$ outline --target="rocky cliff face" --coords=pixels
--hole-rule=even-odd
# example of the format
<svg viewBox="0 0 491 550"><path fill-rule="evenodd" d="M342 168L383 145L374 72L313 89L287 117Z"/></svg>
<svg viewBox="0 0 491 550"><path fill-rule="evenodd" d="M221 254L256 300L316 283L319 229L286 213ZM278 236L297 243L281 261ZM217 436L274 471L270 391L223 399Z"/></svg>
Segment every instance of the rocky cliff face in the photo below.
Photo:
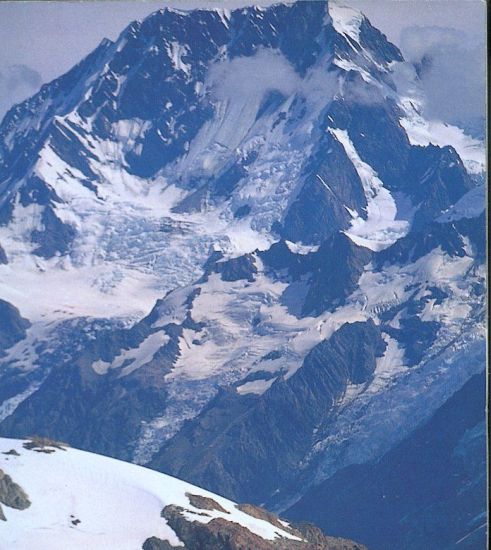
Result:
<svg viewBox="0 0 491 550"><path fill-rule="evenodd" d="M185 548L192 550L230 550L243 549L268 550L272 549L287 550L365 550L364 546L347 539L327 537L319 529L309 524L303 524L289 527L287 531L297 538L271 541L266 541L238 524L227 521L221 518L215 519L204 525L198 522L188 522L185 517L185 510L174 506L167 506L161 513L185 544ZM286 529L275 516L259 508L241 504L240 509L249 513L259 519L271 521L283 529ZM155 538L147 539L142 550L167 550L166 542Z"/></svg>
<svg viewBox="0 0 491 550"><path fill-rule="evenodd" d="M30 506L31 504L27 495L23 489L7 474L0 468L0 503L11 508L19 510L24 510ZM0 504L0 520L5 521L7 520ZM16 456L13 452L8 452L10 456Z"/></svg>
<svg viewBox="0 0 491 550"><path fill-rule="evenodd" d="M287 516L297 520L307 517L322 526L335 525L337 535L348 532L371 547L388 549L399 546L416 549L425 544L432 548L485 548L486 531L485 456L485 430L482 417L485 397L482 374L473 377L434 414L431 419L375 463L349 466L310 491L288 511ZM357 500L347 497L346 486L357 496ZM451 464L452 475L448 476L443 464ZM400 518L397 524L392 523L395 517Z"/></svg>
<svg viewBox="0 0 491 550"><path fill-rule="evenodd" d="M19 310L14 306L4 300L0 300L0 317L2 320L2 325L0 329L0 354L3 354L5 350L11 347L26 336L26 329L30 327L31 325L29 321L21 316Z"/></svg>
<svg viewBox="0 0 491 550"><path fill-rule="evenodd" d="M365 384L375 371L377 357L381 357L386 347L379 330L372 322L344 324L330 339L315 346L306 357L301 368L288 379L278 378L266 393L251 400L236 394L219 394L195 420L187 425L162 448L150 464L154 468L167 470L177 476L193 480L197 483L204 482L218 492L239 496L240 499L259 501L267 499L277 487L287 485L298 471L298 464L313 446L315 429L328 417L334 405L346 391L348 384ZM222 410L236 413L216 422Z"/></svg>

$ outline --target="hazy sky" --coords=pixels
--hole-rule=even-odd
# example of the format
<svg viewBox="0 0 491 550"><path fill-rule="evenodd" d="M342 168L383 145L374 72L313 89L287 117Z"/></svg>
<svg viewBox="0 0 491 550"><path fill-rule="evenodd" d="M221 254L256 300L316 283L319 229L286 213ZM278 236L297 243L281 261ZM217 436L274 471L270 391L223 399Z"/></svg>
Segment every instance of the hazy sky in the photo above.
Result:
<svg viewBox="0 0 491 550"><path fill-rule="evenodd" d="M143 18L152 12L166 5L184 8L219 6L232 8L252 4L271 4L271 0L248 1L244 0L111 0L45 1L0 1L0 35L3 43L0 52L0 118L13 103L24 99L36 91L42 83L52 80L67 70L96 47L103 37L114 39L131 20ZM401 46L401 38L408 28L437 26L461 31L460 42L484 42L485 32L485 0L342 0L340 3L358 8L366 14L373 24L385 33L391 41ZM412 43L409 37L406 32L406 43Z"/></svg>

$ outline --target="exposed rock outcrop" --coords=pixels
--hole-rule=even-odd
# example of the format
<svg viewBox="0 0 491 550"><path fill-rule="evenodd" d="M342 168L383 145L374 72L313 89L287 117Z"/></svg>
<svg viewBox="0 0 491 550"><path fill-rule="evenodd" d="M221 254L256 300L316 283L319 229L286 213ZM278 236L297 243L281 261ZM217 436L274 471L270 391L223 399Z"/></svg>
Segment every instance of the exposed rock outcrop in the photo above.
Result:
<svg viewBox="0 0 491 550"><path fill-rule="evenodd" d="M0 469L0 503L11 508L19 510L24 510L29 507L31 503L28 496L21 486L14 482L10 476ZM6 521L6 518L0 505L0 519Z"/></svg>
<svg viewBox="0 0 491 550"><path fill-rule="evenodd" d="M330 339L320 342L306 357L301 368L288 379L279 378L263 396L246 395L242 396L232 391L222 391L193 422L187 425L163 447L150 464L154 468L191 481L235 500L262 502L268 498L278 486L288 483L298 471L298 466L312 445L315 429L326 420L334 404L344 393L348 383L360 384L369 380L376 366L376 359L383 354L386 345L377 326L371 321L347 323L334 333Z"/></svg>
<svg viewBox="0 0 491 550"><path fill-rule="evenodd" d="M209 497L205 497L201 495L197 495L189 493L186 493L190 503L194 507L199 508L205 510L214 511L218 511L228 513L220 504L213 499Z"/></svg>
<svg viewBox="0 0 491 550"><path fill-rule="evenodd" d="M6 254L5 251L1 245L0 246L0 264L6 264L8 263L8 259Z"/></svg>
<svg viewBox="0 0 491 550"><path fill-rule="evenodd" d="M160 539L156 537L149 537L144 543L141 550L173 550L177 549L182 550L190 550L185 546L175 546L171 545L168 541Z"/></svg>
<svg viewBox="0 0 491 550"><path fill-rule="evenodd" d="M215 518L207 523L187 520L184 514L185 509L172 505L164 508L162 514L188 550L366 550L365 547L350 540L327 537L319 530L312 526L301 526L297 529L292 528L291 533L295 538L289 539L284 537L268 540L258 536L239 524L222 518ZM147 539L145 550L165 550L171 546L158 546L155 540L150 543ZM273 517L275 522L279 522L278 518L267 512L254 507L255 518L263 514L263 519ZM282 530L286 526L280 524Z"/></svg>
<svg viewBox="0 0 491 550"><path fill-rule="evenodd" d="M52 452L57 449L65 451L68 444L44 437L32 436L29 440L23 443L23 448L29 450L33 450L37 452Z"/></svg>
<svg viewBox="0 0 491 550"><path fill-rule="evenodd" d="M473 377L438 410L426 424L419 428L375 463L350 465L312 489L285 514L290 520L297 521L308 518L321 527L341 536L346 533L373 548L388 550L399 548L418 550L422 548L456 548L477 549L486 547L486 435L483 411L485 407L485 372ZM456 543L465 537L465 543ZM396 518L404 518L400 524Z"/></svg>
<svg viewBox="0 0 491 550"><path fill-rule="evenodd" d="M26 319L22 317L19 311L15 306L4 300L0 299L0 358L5 353L4 350L6 350L22 339L26 336L26 331L32 324Z"/></svg>

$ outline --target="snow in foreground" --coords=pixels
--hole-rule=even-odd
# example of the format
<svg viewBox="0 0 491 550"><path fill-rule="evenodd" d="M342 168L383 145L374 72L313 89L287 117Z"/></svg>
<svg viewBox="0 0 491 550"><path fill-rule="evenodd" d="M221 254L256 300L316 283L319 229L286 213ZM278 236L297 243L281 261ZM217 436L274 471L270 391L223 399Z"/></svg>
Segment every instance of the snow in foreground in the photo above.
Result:
<svg viewBox="0 0 491 550"><path fill-rule="evenodd" d="M44 448L50 452L25 449L22 440L2 439L0 441L0 469L25 490L32 504L23 511L1 505L7 521L0 521L0 550L16 549L59 550L74 549L109 550L134 550L141 547L147 538L154 537L169 541L171 545L179 546L183 544L161 515L162 509L170 504L186 508L186 520L207 523L216 518L222 518L239 524L266 540L273 540L278 537L297 539L291 533L282 530L268 522L251 516L237 509L233 502L174 478L133 464L69 448ZM186 493L211 498L228 512L208 511L204 516L201 510L192 506Z"/></svg>

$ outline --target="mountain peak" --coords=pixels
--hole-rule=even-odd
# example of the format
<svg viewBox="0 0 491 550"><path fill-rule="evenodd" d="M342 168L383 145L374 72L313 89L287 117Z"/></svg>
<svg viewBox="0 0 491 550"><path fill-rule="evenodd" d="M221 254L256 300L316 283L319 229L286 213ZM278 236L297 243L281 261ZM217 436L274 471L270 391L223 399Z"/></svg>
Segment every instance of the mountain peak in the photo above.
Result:
<svg viewBox="0 0 491 550"><path fill-rule="evenodd" d="M5 353L0 359L0 430L18 438L34 431L91 450L164 469L237 499L285 504L352 463L373 463L422 423L468 378L484 368L484 191L468 168L482 173L482 151L456 128L423 119L420 93L397 89L397 70L405 67L400 51L355 10L315 1L233 10L162 10L128 26L115 43L104 41L89 57L8 114L0 126L0 251ZM182 528L181 514L172 508L165 517ZM398 508L394 525L403 525L404 509ZM153 539L144 550L163 547Z"/></svg>

